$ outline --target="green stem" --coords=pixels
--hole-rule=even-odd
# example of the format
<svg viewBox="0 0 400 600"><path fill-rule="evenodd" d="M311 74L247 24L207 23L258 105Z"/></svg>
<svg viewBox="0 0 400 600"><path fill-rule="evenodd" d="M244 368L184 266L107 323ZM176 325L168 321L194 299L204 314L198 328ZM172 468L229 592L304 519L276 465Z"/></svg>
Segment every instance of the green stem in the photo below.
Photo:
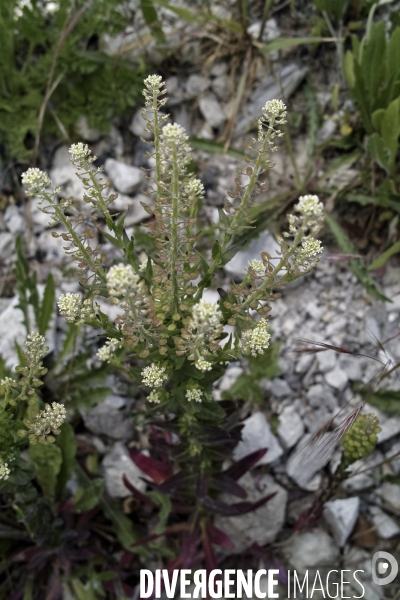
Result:
<svg viewBox="0 0 400 600"><path fill-rule="evenodd" d="M230 229L235 227L245 209L258 177L268 145L270 137L273 131L273 123L272 121L268 131L265 135L262 146L258 151L258 155L248 184L242 198L239 208L234 216L230 225ZM233 236L225 233L223 242L221 246L221 253L222 255ZM219 263L218 257L216 257L210 266L208 271L205 275L207 276L213 273L217 267ZM204 285L200 281L198 291L195 297L195 303L201 298Z"/></svg>
<svg viewBox="0 0 400 600"><path fill-rule="evenodd" d="M74 243L79 249L89 265L94 269L96 269L98 275L104 282L105 278L104 270L100 267L96 268L94 264L90 255L74 230L68 218L64 214L62 210L58 205L53 202L51 198L48 194L44 194L46 199L54 209L59 219L63 224L66 228L68 232L71 236Z"/></svg>
<svg viewBox="0 0 400 600"><path fill-rule="evenodd" d="M176 147L174 147L173 156L172 188L172 221L171 225L172 241L171 272L172 288L174 307L174 312L178 312L179 306L179 295L178 278L176 268L178 257L178 217L179 195L179 171L177 161L177 154Z"/></svg>
<svg viewBox="0 0 400 600"><path fill-rule="evenodd" d="M277 265L267 279L259 286L255 292L248 297L246 301L242 303L241 308L245 309L249 307L253 301L259 297L260 292L263 292L270 285L274 282L275 278L288 260L291 257L295 250L304 233L302 228L297 234L290 248Z"/></svg>
<svg viewBox="0 0 400 600"><path fill-rule="evenodd" d="M160 145L159 117L158 110L158 106L157 91L153 91L153 106L152 106L154 118L153 124L154 130L154 137L155 159L156 163L155 168L156 178L157 192L157 196L160 192L159 184L161 181L161 168Z"/></svg>

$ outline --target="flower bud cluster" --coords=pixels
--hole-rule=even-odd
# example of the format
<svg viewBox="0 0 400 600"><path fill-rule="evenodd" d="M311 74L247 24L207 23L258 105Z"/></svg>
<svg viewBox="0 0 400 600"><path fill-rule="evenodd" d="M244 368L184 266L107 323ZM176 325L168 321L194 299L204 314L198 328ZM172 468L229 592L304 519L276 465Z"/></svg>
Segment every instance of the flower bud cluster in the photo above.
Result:
<svg viewBox="0 0 400 600"><path fill-rule="evenodd" d="M266 270L265 266L261 261L257 259L254 259L248 262L249 266L256 276L260 278L264 276L265 274L265 270Z"/></svg>
<svg viewBox="0 0 400 600"><path fill-rule="evenodd" d="M267 102L262 110L262 116L258 120L258 141L263 141L267 135L268 137L268 150L272 152L277 151L277 147L272 141L277 137L283 137L283 132L274 129L275 125L279 125L287 123L286 118L287 113L286 106L281 100L274 99Z"/></svg>
<svg viewBox="0 0 400 600"><path fill-rule="evenodd" d="M67 293L60 296L57 304L61 315L65 317L66 321L70 323L74 323L81 325L90 320L95 318L95 313L93 307L92 300L89 299L83 300L80 294Z"/></svg>
<svg viewBox="0 0 400 600"><path fill-rule="evenodd" d="M105 343L98 351L96 355L98 359L104 362L110 362L114 355L116 351L122 347L122 342L115 338L107 338Z"/></svg>
<svg viewBox="0 0 400 600"><path fill-rule="evenodd" d="M179 338L174 339L177 347L177 355L183 355L189 352L189 360L196 360L195 364L198 369L204 371L211 369L211 364L204 357L217 351L219 347L219 339L223 330L222 319L222 313L219 306L203 300L201 300L192 308L192 316L188 318Z"/></svg>
<svg viewBox="0 0 400 600"><path fill-rule="evenodd" d="M51 181L46 173L37 168L29 168L22 176L22 183L27 189L27 195L41 197L47 188L51 187Z"/></svg>
<svg viewBox="0 0 400 600"><path fill-rule="evenodd" d="M69 152L71 156L71 161L73 165L79 169L84 168L87 164L95 161L97 157L91 157L91 151L88 146L88 145L81 142L70 145Z"/></svg>
<svg viewBox="0 0 400 600"><path fill-rule="evenodd" d="M193 400L197 402L202 402L203 397L203 393L201 390L197 389L186 390L186 398L189 402Z"/></svg>
<svg viewBox="0 0 400 600"><path fill-rule="evenodd" d="M51 405L47 404L45 405L45 409L35 416L34 421L24 420L24 423L28 430L21 430L17 433L22 437L28 436L31 444L34 445L39 441L41 443L51 443L55 441L55 438L49 434L59 435L60 431L59 427L66 421L66 412L65 407L61 404L54 401Z"/></svg>
<svg viewBox="0 0 400 600"><path fill-rule="evenodd" d="M43 363L41 359L47 354L49 348L45 346L45 338L38 333L33 333L28 335L25 343L26 349L22 354L26 361L26 366L16 366L15 371L20 374L21 378L17 385L19 392L18 396L13 400L28 400L36 395L36 389L42 385L40 377L46 374L47 369L43 367ZM9 382L10 387L15 387L15 386Z"/></svg>
<svg viewBox="0 0 400 600"><path fill-rule="evenodd" d="M137 290L139 281L139 277L136 273L131 265L126 265L123 263L119 263L119 264L112 266L107 273L106 277L107 289L110 296L116 299L120 299L125 298L131 294L134 294Z"/></svg>
<svg viewBox="0 0 400 600"><path fill-rule="evenodd" d="M256 357L259 353L261 356L270 344L270 335L268 331L268 323L266 319L261 319L253 329L246 330L242 333L241 340L241 349L243 354L251 354L251 356Z"/></svg>
<svg viewBox="0 0 400 600"><path fill-rule="evenodd" d="M3 461L4 460L0 459L0 480L7 480L11 472L11 471L8 466L8 463Z"/></svg>
<svg viewBox="0 0 400 600"><path fill-rule="evenodd" d="M359 415L351 429L345 434L342 440L343 452L341 466L346 468L363 457L368 457L374 450L378 440L378 435L381 430L379 426L379 420L375 414L371 413L364 415Z"/></svg>
<svg viewBox="0 0 400 600"><path fill-rule="evenodd" d="M142 379L143 384L151 388L160 388L168 377L165 373L165 367L160 367L153 363L143 369L141 373ZM153 402L156 400L152 400Z"/></svg>

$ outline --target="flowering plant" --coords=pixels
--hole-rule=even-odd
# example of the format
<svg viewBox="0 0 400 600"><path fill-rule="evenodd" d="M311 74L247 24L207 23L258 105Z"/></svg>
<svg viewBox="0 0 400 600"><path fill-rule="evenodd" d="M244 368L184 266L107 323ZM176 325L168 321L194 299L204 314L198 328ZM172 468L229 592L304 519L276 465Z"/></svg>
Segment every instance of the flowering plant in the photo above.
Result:
<svg viewBox="0 0 400 600"><path fill-rule="evenodd" d="M177 124L169 124L164 108L168 98L161 77L152 74L145 81L144 93L146 109L143 113L147 130L153 134L153 150L146 155L154 162L154 170L149 175L149 203L144 206L150 218L144 225L154 242L155 251L145 251L124 229L125 214L115 214L111 206L117 195L107 193L112 183L103 179L103 168L94 166L96 158L85 143L73 144L70 149L71 160L85 188L84 205L75 203L72 198L58 200L60 188L52 190L49 176L37 169L29 169L22 178L28 194L38 197L41 210L50 215L54 237L61 237L66 243L64 249L78 265L80 281L87 294L63 294L58 301L59 310L69 323L102 328L105 339L96 357L120 370L142 386L147 400L144 419L153 425L151 444L164 459L160 462L133 452L131 457L153 480L152 485L159 495L147 497L126 480L126 484L137 497L155 507L159 506L161 494L169 493L191 510L191 531L202 536L205 555L210 556L210 543L224 538L210 522L210 511L226 514L240 514L256 508L255 504L243 502L228 508L215 498L216 491L233 490L242 499L246 494L235 480L260 459L259 453L221 475L223 462L228 459L241 436L235 404L225 401L217 402L212 395L212 384L222 376L228 364L243 357L264 355L272 340L268 322L269 304L279 298L282 287L314 268L323 248L315 237L322 225L322 206L317 196L309 195L300 198L289 218L289 229L276 237L280 248L275 258L264 252L250 261L245 278L226 289L219 289L220 301L216 305L205 298L216 274L237 252L236 237L252 226L249 209L262 189L261 175L273 166L269 156L277 150L276 139L282 136L279 126L286 122L286 107L279 99L267 102L258 121L258 134L250 146L245 173L238 169L235 190L228 193L219 214L214 245L207 251L202 249L198 217L205 191L201 182L188 170L192 155L185 130ZM19 432L33 441L51 442L64 415L59 407L48 406L34 418L25 421L26 430ZM105 239L115 248L116 258L108 259L101 247L92 245L98 228ZM120 310L113 322L102 310L95 298L106 297Z"/></svg>

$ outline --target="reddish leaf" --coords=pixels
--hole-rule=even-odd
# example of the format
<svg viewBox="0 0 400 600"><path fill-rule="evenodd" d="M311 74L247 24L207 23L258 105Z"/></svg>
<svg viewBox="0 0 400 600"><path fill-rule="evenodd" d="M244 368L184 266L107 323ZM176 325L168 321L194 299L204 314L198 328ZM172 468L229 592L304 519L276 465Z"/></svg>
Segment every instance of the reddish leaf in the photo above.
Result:
<svg viewBox="0 0 400 600"><path fill-rule="evenodd" d="M206 526L208 535L211 542L219 546L229 550L234 549L235 545L231 539L221 530L214 525L212 521L208 521Z"/></svg>
<svg viewBox="0 0 400 600"><path fill-rule="evenodd" d="M192 568L193 564L197 551L198 544L200 540L199 529L196 524L190 531L183 533L182 540L182 552L181 550L182 564L183 568Z"/></svg>
<svg viewBox="0 0 400 600"><path fill-rule="evenodd" d="M221 492L230 494L238 497L243 499L247 497L247 493L243 487L238 484L235 480L229 477L225 474L221 474L218 479L211 480L211 487Z"/></svg>
<svg viewBox="0 0 400 600"><path fill-rule="evenodd" d="M205 565L207 572L211 572L213 570L217 568L218 564L213 550L212 545L207 533L206 529L203 529L202 534L202 545L204 553L205 561Z"/></svg>
<svg viewBox="0 0 400 600"><path fill-rule="evenodd" d="M153 507L154 508L158 508L158 505L145 494L143 493L134 486L127 478L125 474L124 474L122 478L125 486L139 501L145 504L147 504Z"/></svg>
<svg viewBox="0 0 400 600"><path fill-rule="evenodd" d="M133 461L136 465L140 469L147 475L157 483L162 483L166 480L172 476L172 471L171 467L168 463L164 462L156 461L150 457L148 457L136 450L130 450L130 456Z"/></svg>
<svg viewBox="0 0 400 600"><path fill-rule="evenodd" d="M214 499L207 497L203 500L203 504L208 508L218 513L222 514L226 516L237 516L242 515L255 510L267 502L276 495L276 492L262 498L256 502L242 502L229 505Z"/></svg>
<svg viewBox="0 0 400 600"><path fill-rule="evenodd" d="M265 448L256 451L244 457L229 467L223 474L237 481L240 477L248 471L265 455L268 450L269 449Z"/></svg>

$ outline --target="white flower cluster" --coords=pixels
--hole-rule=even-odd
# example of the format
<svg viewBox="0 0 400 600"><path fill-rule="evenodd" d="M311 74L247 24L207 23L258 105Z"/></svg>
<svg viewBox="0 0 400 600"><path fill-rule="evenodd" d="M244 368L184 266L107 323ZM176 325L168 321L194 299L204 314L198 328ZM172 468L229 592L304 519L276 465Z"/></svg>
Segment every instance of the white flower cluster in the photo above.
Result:
<svg viewBox="0 0 400 600"><path fill-rule="evenodd" d="M82 167L84 162L92 162L92 160L88 161L91 154L91 150L89 149L88 145L81 142L70 145L69 152L71 156L71 162L78 168Z"/></svg>
<svg viewBox="0 0 400 600"><path fill-rule="evenodd" d="M265 274L265 266L260 260L254 259L248 262L249 266L255 274L259 277L263 277Z"/></svg>
<svg viewBox="0 0 400 600"><path fill-rule="evenodd" d="M186 393L186 398L188 401L192 401L193 400L197 402L202 402L202 400L203 394L201 390L195 389L191 389L193 390L187 390Z"/></svg>
<svg viewBox="0 0 400 600"><path fill-rule="evenodd" d="M57 435L60 433L59 427L66 421L66 411L64 405L54 402L50 405L46 404L44 409L37 414L33 422L26 420L24 422L29 431L22 430L18 431L19 435L24 436L28 435L31 443L36 444L38 440L43 443L46 443L46 438L51 432ZM54 441L54 438L49 438L48 441Z"/></svg>
<svg viewBox="0 0 400 600"><path fill-rule="evenodd" d="M162 128L161 137L164 142L176 144L183 143L189 139L184 128L176 123L171 124L167 124Z"/></svg>
<svg viewBox="0 0 400 600"><path fill-rule="evenodd" d="M273 124L282 124L286 123L287 108L285 104L280 100L276 99L271 100L266 102L266 103L262 110L263 116Z"/></svg>
<svg viewBox="0 0 400 600"><path fill-rule="evenodd" d="M143 383L147 386L151 388L160 388L168 377L165 373L165 367L159 367L153 363L142 370L141 374Z"/></svg>
<svg viewBox="0 0 400 600"><path fill-rule="evenodd" d="M192 309L192 318L191 327L197 329L197 333L201 333L206 336L206 334L213 330L213 332L218 332L218 336L222 330L221 319L222 321L222 313L219 306L216 304L211 303L201 299Z"/></svg>
<svg viewBox="0 0 400 600"><path fill-rule="evenodd" d="M139 278L131 265L126 265L123 263L119 263L119 264L112 266L107 273L106 278L108 292L110 296L117 298L125 296L135 288L139 282Z"/></svg>
<svg viewBox="0 0 400 600"><path fill-rule="evenodd" d="M46 173L37 168L29 168L22 176L22 184L27 187L27 194L33 196L41 196L47 188L51 186L51 181Z"/></svg>
<svg viewBox="0 0 400 600"><path fill-rule="evenodd" d="M185 188L185 191L188 196L190 196L194 195L198 197L203 197L205 193L205 191L203 183L198 179L192 179L192 180L188 182Z"/></svg>
<svg viewBox="0 0 400 600"><path fill-rule="evenodd" d="M164 171L167 172L171 167L175 158L178 165L182 170L191 161L191 147L187 143L188 137L184 128L175 122L174 124L167 124L162 128L160 138L160 150Z"/></svg>
<svg viewBox="0 0 400 600"><path fill-rule="evenodd" d="M263 355L265 350L270 346L270 335L268 331L268 324L266 319L262 319L257 323L255 328L246 330L242 333L241 342L241 346L243 354L250 354L255 357L259 354Z"/></svg>
<svg viewBox="0 0 400 600"><path fill-rule="evenodd" d="M147 396L147 400L151 403L159 404L160 403L160 399L159 392L158 392L154 390Z"/></svg>
<svg viewBox="0 0 400 600"><path fill-rule="evenodd" d="M122 343L120 340L113 338L107 338L105 343L98 351L96 355L101 362L110 362L117 349L122 348Z"/></svg>
<svg viewBox="0 0 400 600"><path fill-rule="evenodd" d="M11 471L8 467L8 463L2 461L4 460L0 459L0 479L7 480Z"/></svg>
<svg viewBox="0 0 400 600"><path fill-rule="evenodd" d="M18 385L16 381L10 377L6 377L0 380L0 386L4 387L6 390L10 390L13 387L17 387L17 385Z"/></svg>
<svg viewBox="0 0 400 600"><path fill-rule="evenodd" d="M301 251L304 256L313 257L317 256L322 253L323 249L322 244L321 246L321 241L313 238L307 238L302 240L301 245Z"/></svg>
<svg viewBox="0 0 400 600"><path fill-rule="evenodd" d="M298 203L294 207L298 212L307 217L315 217L319 219L323 219L323 204L319 200L318 195L307 195L299 197Z"/></svg>
<svg viewBox="0 0 400 600"><path fill-rule="evenodd" d="M60 314L65 317L67 322L72 323L82 324L87 320L95 317L91 299L87 299L83 301L81 295L77 293L77 294L68 293L60 295L59 299L57 303L59 308Z"/></svg>
<svg viewBox="0 0 400 600"><path fill-rule="evenodd" d="M45 342L45 338L41 335L36 332L28 335L25 344L27 350L25 353L26 357L30 363L37 363L37 361L45 356L50 348L44 346Z"/></svg>
<svg viewBox="0 0 400 600"><path fill-rule="evenodd" d="M212 363L208 361L207 361L202 357L200 357L195 363L195 367L199 370L203 372L210 371L212 370Z"/></svg>
<svg viewBox="0 0 400 600"><path fill-rule="evenodd" d="M143 90L143 94L146 99L146 106L152 105L153 95L153 91L160 92L163 84L161 76L157 75L149 75L144 81L145 89Z"/></svg>

